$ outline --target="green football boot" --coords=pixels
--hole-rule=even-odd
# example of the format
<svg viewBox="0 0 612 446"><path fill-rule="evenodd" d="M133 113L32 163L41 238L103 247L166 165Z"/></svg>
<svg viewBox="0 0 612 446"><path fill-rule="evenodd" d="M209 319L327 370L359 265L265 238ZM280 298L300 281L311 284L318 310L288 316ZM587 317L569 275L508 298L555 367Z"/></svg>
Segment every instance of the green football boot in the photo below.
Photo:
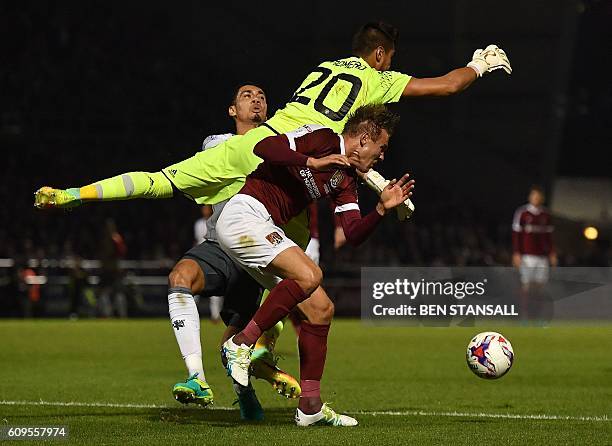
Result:
<svg viewBox="0 0 612 446"><path fill-rule="evenodd" d="M79 206L83 203L79 197L79 188L62 190L64 189L56 189L46 186L44 186L37 190L35 194L34 206L39 209L67 209Z"/></svg>
<svg viewBox="0 0 612 446"><path fill-rule="evenodd" d="M273 356L272 352L265 348L258 348L251 354L251 375L256 378L265 380L270 383L278 394L287 398L298 398L301 393L301 388L297 379L284 371L277 366L278 359Z"/></svg>
<svg viewBox="0 0 612 446"><path fill-rule="evenodd" d="M184 382L180 382L174 385L172 392L175 399L179 402L183 404L195 403L203 407L213 403L213 393L209 385L204 381L197 378L197 374L194 374Z"/></svg>

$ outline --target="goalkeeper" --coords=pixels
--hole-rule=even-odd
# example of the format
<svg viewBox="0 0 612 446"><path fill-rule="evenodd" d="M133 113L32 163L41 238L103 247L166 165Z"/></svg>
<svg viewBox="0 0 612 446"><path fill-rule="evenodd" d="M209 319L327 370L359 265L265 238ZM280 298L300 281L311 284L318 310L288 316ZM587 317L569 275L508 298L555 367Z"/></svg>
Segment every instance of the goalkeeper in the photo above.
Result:
<svg viewBox="0 0 612 446"><path fill-rule="evenodd" d="M75 207L85 202L120 200L143 198L155 199L171 197L180 192L200 204L214 204L230 198L243 187L246 175L253 171L262 160L253 153L253 146L266 137L291 131L305 124L311 124L328 127L340 134L350 113L365 104L398 102L402 97L451 95L467 89L478 77L500 68L511 74L511 66L503 50L494 45L475 52L467 67L455 69L442 76L422 79L389 70L395 52L399 33L395 27L382 22L366 24L354 35L352 48L353 57L322 63L308 75L286 105L265 123L243 135L236 135L215 147L156 172L129 172L79 188L59 189L44 186L35 193L35 206L42 209Z"/></svg>

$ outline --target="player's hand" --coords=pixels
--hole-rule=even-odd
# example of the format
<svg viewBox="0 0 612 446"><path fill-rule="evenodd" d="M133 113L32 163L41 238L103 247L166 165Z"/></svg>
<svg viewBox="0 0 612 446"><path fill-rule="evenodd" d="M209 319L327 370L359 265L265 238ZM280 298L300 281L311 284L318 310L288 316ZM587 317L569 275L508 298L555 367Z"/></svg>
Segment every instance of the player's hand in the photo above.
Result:
<svg viewBox="0 0 612 446"><path fill-rule="evenodd" d="M333 154L320 158L315 158L309 157L307 161L307 167L311 168L318 171L327 171L340 168L341 169L349 168L351 166L348 158L344 155L337 154Z"/></svg>
<svg viewBox="0 0 612 446"><path fill-rule="evenodd" d="M389 182L383 190L380 196L379 206L376 206L380 213L380 206L382 206L383 213L388 210L392 209L404 203L405 200L411 197L414 189L415 181L409 179L409 174L406 174L398 180L394 179Z"/></svg>
<svg viewBox="0 0 612 446"><path fill-rule="evenodd" d="M520 253L514 253L512 257L512 263L515 268L519 268L521 264L521 260L522 261Z"/></svg>
<svg viewBox="0 0 612 446"><path fill-rule="evenodd" d="M508 74L512 74L512 68L505 52L500 48L495 45L489 45L484 50L478 49L474 52L472 60L466 65L475 70L480 78L486 73L499 69L503 69Z"/></svg>

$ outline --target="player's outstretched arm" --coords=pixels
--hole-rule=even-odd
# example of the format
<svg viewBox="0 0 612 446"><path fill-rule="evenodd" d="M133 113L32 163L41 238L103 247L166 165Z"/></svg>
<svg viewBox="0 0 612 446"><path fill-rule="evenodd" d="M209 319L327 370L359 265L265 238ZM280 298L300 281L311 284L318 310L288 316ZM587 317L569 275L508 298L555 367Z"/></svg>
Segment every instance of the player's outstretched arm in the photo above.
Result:
<svg viewBox="0 0 612 446"><path fill-rule="evenodd" d="M483 50L478 48L474 53L472 59L464 68L455 69L443 76L428 78L418 78L412 77L403 91L402 96L446 96L458 93L466 89L478 78L488 73L502 68L507 74L511 74L512 70L510 63L505 52L495 45L489 45Z"/></svg>
<svg viewBox="0 0 612 446"><path fill-rule="evenodd" d="M406 86L402 94L403 97L436 96L447 96L456 94L466 89L476 80L478 76L475 70L468 67L456 69L443 76L430 78L418 78L412 77L410 81Z"/></svg>

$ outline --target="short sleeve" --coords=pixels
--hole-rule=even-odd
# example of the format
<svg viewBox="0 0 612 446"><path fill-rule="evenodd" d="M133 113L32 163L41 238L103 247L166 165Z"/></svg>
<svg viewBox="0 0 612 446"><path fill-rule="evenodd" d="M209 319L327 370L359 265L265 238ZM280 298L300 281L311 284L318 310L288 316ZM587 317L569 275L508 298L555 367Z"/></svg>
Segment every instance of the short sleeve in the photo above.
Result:
<svg viewBox="0 0 612 446"><path fill-rule="evenodd" d="M389 103L398 102L406 86L410 80L411 76L398 72L392 71L380 71L372 70L368 84L368 97L366 102L371 103Z"/></svg>
<svg viewBox="0 0 612 446"><path fill-rule="evenodd" d="M202 144L202 151L209 149L218 145L225 141L226 141L234 135L230 133L225 134L221 134L211 135L205 138Z"/></svg>

